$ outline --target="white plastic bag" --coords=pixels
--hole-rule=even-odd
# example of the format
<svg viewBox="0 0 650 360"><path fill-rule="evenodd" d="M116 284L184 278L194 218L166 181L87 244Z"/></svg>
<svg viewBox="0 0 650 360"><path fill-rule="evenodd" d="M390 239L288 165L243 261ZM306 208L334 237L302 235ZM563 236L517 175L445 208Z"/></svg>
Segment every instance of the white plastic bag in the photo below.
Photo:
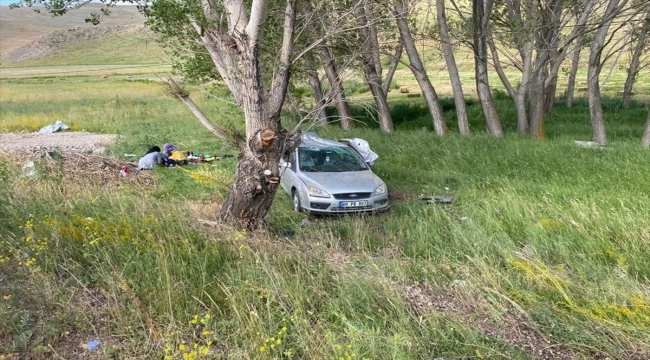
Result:
<svg viewBox="0 0 650 360"><path fill-rule="evenodd" d="M69 129L69 127L61 121L57 120L54 124L51 124L46 126L42 128L37 132L40 134L47 134L54 133L60 130L65 130Z"/></svg>

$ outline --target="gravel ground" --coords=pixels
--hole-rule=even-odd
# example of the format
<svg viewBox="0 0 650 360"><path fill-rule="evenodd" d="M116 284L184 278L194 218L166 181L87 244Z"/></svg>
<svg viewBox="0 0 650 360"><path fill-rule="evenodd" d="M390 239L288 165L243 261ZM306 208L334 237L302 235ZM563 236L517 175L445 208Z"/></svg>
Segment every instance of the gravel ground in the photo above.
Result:
<svg viewBox="0 0 650 360"><path fill-rule="evenodd" d="M117 135L109 134L96 134L84 132L56 132L58 133L46 134L31 133L21 134L10 133L8 134L0 134L0 149L11 152L36 152L53 150L57 149L62 152L91 153L101 154L104 150L104 146L112 143L115 139Z"/></svg>

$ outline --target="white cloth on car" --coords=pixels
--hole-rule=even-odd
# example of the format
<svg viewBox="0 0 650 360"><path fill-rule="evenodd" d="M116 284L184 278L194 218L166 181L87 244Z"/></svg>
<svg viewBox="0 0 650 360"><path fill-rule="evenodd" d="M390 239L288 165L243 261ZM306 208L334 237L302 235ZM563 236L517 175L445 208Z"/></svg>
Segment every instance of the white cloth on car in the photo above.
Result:
<svg viewBox="0 0 650 360"><path fill-rule="evenodd" d="M349 142L350 146L351 146L361 155L364 160L369 166L373 166L375 161L379 158L378 154L377 154L370 149L369 143L365 140L358 138L354 138L352 139L342 139Z"/></svg>

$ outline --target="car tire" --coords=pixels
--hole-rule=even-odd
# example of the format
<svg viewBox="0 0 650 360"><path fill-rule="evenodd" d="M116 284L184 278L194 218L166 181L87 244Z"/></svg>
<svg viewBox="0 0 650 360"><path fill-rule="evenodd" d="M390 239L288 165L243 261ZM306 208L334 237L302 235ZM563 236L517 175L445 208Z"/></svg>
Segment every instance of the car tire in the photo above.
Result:
<svg viewBox="0 0 650 360"><path fill-rule="evenodd" d="M294 211L301 213L303 210L301 206L301 202L300 197L296 189L292 193L292 197L293 207Z"/></svg>

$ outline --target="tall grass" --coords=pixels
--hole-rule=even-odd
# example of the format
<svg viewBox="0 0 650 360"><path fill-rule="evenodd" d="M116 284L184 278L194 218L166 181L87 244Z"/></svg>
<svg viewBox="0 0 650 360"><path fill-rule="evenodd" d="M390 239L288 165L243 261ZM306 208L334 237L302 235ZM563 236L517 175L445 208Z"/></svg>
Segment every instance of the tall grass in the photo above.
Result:
<svg viewBox="0 0 650 360"><path fill-rule="evenodd" d="M436 137L418 105L396 105L395 119L401 117L395 134L382 134L371 126L360 126L350 135L333 126L312 129L327 138L362 137L380 156L374 171L388 183L393 210L381 215L322 218L292 213L287 195L279 192L264 230L252 234L226 226L206 227L196 219L212 220L235 169L233 157L201 168L157 169L158 185L145 187L118 180L109 186L74 181L63 174L42 172L35 178L20 177L22 163L4 159L0 164L0 220L0 296L0 354L23 353L32 356L69 358L80 351L90 358L247 358L379 359L448 358L585 358L642 359L650 356L649 220L647 152L637 146L647 110L641 105L624 110L611 104L604 109L612 145L607 149L585 149L574 146L573 139L587 139L590 132L585 108L557 109L548 119L548 141L540 142L509 134L504 141L485 135L479 116L471 116L473 136ZM172 140L181 147L235 153L233 149L212 139L179 104L163 97L155 85L140 83L93 83L81 81L61 88L61 98L53 88L30 82L2 83L2 130L13 130L21 117L62 119L88 130L121 134L113 153L142 152L150 145ZM212 117L240 127L241 114L228 104L198 97ZM449 194L455 197L452 205L424 204L419 195ZM102 344L94 350L80 348L96 338ZM452 107L447 112L450 129L455 121ZM503 123L514 123L514 117L504 112ZM500 99L501 109L512 106Z"/></svg>

